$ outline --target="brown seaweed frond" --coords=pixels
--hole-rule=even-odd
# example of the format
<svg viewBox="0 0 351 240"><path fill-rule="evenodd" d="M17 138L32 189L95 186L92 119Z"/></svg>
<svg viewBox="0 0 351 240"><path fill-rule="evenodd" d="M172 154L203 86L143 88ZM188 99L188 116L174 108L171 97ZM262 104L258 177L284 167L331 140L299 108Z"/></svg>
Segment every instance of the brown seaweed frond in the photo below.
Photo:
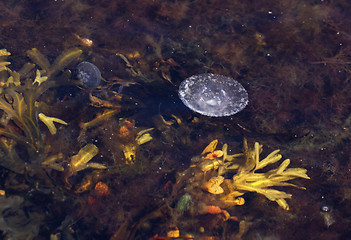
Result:
<svg viewBox="0 0 351 240"><path fill-rule="evenodd" d="M10 53L4 49L0 50L0 109L2 112L0 123L0 134L3 142L0 146L5 154L11 154L15 159L15 148L16 144L20 144L26 147L28 154L34 162L38 162L38 156L44 152L43 136L39 128L39 119L43 121L49 128L50 132L54 133L56 129L50 123L54 121L65 124L65 122L56 118L46 117L40 110L37 103L38 99L47 89L61 84L69 80L70 74L69 70L62 72L67 65L81 55L82 51L76 48L70 49L66 51L57 58L52 65L44 55L38 50L34 49L27 51L28 55L35 64L31 63L27 63L18 71L11 70L9 67L10 63L6 60ZM1 164L9 165L2 160ZM9 162L10 160L4 161Z"/></svg>

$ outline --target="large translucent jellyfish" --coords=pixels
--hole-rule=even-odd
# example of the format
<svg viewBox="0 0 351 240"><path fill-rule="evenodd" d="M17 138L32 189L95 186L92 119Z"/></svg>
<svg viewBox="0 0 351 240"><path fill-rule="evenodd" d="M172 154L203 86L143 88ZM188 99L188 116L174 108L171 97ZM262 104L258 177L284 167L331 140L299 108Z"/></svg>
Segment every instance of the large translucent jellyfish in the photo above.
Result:
<svg viewBox="0 0 351 240"><path fill-rule="evenodd" d="M180 84L179 91L179 97L187 107L194 111L203 115L215 117L229 116L237 113L244 109L248 103L248 96L247 92L241 84L235 80L229 77L208 73L206 74L201 74L192 76L186 79Z"/></svg>

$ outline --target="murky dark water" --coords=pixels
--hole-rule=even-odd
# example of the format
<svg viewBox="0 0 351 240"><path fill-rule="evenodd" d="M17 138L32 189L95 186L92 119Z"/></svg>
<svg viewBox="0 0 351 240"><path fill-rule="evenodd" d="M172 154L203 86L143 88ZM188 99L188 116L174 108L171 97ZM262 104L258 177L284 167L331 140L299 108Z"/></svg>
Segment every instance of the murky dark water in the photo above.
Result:
<svg viewBox="0 0 351 240"><path fill-rule="evenodd" d="M38 1L4 1L0 3L0 49L7 49L0 52L0 230L2 239L268 239L350 239L351 191L350 129L351 125L350 65L351 53L351 4L347 1L265 1L109 1L75 0ZM192 75L211 73L230 77L241 83L248 93L249 103L245 109L230 117L211 118L191 111L178 99L178 88L182 81ZM96 65L103 77L98 88L83 86L76 75L76 66L84 60ZM263 169L261 161L275 149L280 149L281 160L272 161ZM202 152L216 138L219 144Z"/></svg>

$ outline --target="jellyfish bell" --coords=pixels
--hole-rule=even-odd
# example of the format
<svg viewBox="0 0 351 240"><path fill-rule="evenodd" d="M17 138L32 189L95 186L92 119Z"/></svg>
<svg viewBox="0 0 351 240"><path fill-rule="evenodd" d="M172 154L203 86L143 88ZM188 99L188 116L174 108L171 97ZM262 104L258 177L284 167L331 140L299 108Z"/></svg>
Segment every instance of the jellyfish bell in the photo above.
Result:
<svg viewBox="0 0 351 240"><path fill-rule="evenodd" d="M100 85L101 79L101 73L97 66L89 62L85 61L79 63L76 68L77 70L77 77L79 81L80 85L82 85L84 88L93 89Z"/></svg>
<svg viewBox="0 0 351 240"><path fill-rule="evenodd" d="M229 116L237 113L244 109L248 103L248 93L240 83L229 77L208 73L206 74L201 74L192 76L186 79L180 84L178 93L180 98L185 105L192 110L203 115L215 117Z"/></svg>

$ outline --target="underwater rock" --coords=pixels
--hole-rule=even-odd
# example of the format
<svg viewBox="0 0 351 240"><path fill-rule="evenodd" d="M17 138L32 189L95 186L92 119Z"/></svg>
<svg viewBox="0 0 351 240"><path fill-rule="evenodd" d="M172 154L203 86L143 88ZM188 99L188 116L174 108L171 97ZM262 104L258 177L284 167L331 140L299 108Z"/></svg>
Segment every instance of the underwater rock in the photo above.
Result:
<svg viewBox="0 0 351 240"><path fill-rule="evenodd" d="M81 85L86 88L92 89L98 87L101 81L101 73L97 66L89 62L85 61L82 62L77 65L77 76Z"/></svg>
<svg viewBox="0 0 351 240"><path fill-rule="evenodd" d="M248 93L240 83L229 77L209 73L207 74L201 74L192 76L186 79L180 84L179 91L179 97L187 107L194 111L203 115L215 117L229 116L237 113L244 109L248 103Z"/></svg>

